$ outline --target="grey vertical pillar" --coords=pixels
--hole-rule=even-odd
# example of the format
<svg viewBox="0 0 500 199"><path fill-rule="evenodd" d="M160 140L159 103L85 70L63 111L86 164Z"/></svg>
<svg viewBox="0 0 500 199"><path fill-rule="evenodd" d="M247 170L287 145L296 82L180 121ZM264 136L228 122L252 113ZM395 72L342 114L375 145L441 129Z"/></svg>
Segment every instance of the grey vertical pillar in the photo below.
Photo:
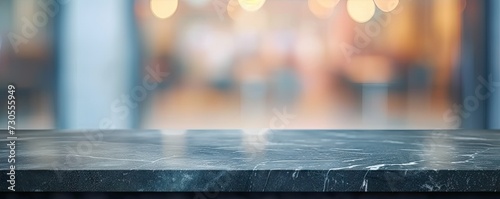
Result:
<svg viewBox="0 0 500 199"><path fill-rule="evenodd" d="M130 17L129 1L117 0L66 0L62 8L59 30L60 38L56 38L60 43L58 51L59 55L58 66L59 70L58 79L58 128L80 129L115 128L132 128L134 107L127 105L126 99L129 95L132 79L133 64L130 60L132 53L132 46L130 30Z"/></svg>
<svg viewBox="0 0 500 199"><path fill-rule="evenodd" d="M461 59L460 75L461 91L461 99L455 103L453 109L460 118L461 124L461 128L472 129L481 129L488 128L490 107L488 101L491 100L491 96L488 98L483 97L484 88L477 94L477 89L484 87L481 78L488 78L489 67L488 54L489 50L488 47L490 40L486 36L488 32L488 22L489 18L486 14L489 6L487 1L467 1L471 5L467 5L463 15Z"/></svg>
<svg viewBox="0 0 500 199"><path fill-rule="evenodd" d="M489 22L491 27L489 35L489 40L491 45L489 53L491 61L490 62L490 67L489 71L492 76L493 81L500 82L500 27L500 13L497 11L500 11L500 1L496 0L490 0L491 5L490 8L489 13L491 17ZM500 129L500 84L495 89L489 102L489 108L490 106L489 115L489 128L496 129Z"/></svg>

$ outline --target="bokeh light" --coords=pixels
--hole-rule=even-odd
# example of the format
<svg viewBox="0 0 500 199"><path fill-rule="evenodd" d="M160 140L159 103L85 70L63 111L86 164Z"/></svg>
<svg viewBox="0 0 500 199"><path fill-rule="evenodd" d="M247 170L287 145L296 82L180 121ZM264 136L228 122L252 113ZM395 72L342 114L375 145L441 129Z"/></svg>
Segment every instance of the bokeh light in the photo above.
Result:
<svg viewBox="0 0 500 199"><path fill-rule="evenodd" d="M178 0L151 0L150 2L150 6L153 13L156 17L163 19L169 18L171 16L176 12L178 5Z"/></svg>
<svg viewBox="0 0 500 199"><path fill-rule="evenodd" d="M242 8L247 11L253 12L258 10L265 4L266 0L238 0L239 3Z"/></svg>
<svg viewBox="0 0 500 199"><path fill-rule="evenodd" d="M375 12L375 3L371 0L348 0L347 3L347 10L351 18L355 21L361 23L367 22L368 21L374 16Z"/></svg>
<svg viewBox="0 0 500 199"><path fill-rule="evenodd" d="M129 95L146 97L130 114L130 120L115 120L124 128L131 127L149 129L209 129L213 128L250 129L270 128L270 122L276 115L274 108L282 114L286 105L286 113L298 116L286 128L414 128L419 125L428 128L456 128L455 123L449 125L442 121L443 114L456 102L464 101L452 93L466 92L460 85L476 85L472 82L456 79L462 71L471 71L486 64L474 61L475 54L481 57L487 52L481 48L486 39L481 38L491 21L487 16L473 17L478 13L484 13L485 1L447 0L417 1L397 0L280 0L244 1L247 9L242 8L239 0L134 0L133 4L110 0L105 9L95 9L96 13L77 11L81 9L92 9L91 5L79 4L60 17L64 21L82 21L71 26L54 27L58 19L49 17L45 27L36 27L38 33L25 43L21 43L17 53L7 36L11 33L27 38L24 34L32 24L26 24L23 17L27 16L30 23L45 20L37 16L46 10L31 1L3 0L0 7L0 80L13 81L24 89L20 99L36 98L41 100L23 102L30 111L23 113L24 128L57 128L61 126L77 127L84 123L91 126L95 113L85 112L78 116L82 120L71 124L61 124L57 121L72 113L58 114L55 109L62 110L54 101L65 100L64 104L80 102L75 99L62 99L50 91L67 85L75 89L100 89L97 85L63 80L55 82L59 70L70 71L75 67L84 67L101 63L110 67L109 73L98 74L100 79L109 80L114 89L123 89L119 95L141 85L149 71L170 74L163 80L154 78L146 81L149 86L158 82L158 87L145 93L137 91ZM84 37L80 42L91 43L116 42L106 45L115 47L104 52L102 47L79 47L74 49L67 45L54 49L54 43L68 43L56 35L72 35L75 30L87 30L81 34L101 33L120 40L110 40L100 37ZM88 62L73 66L58 58L60 53L76 51L81 52L103 51ZM100 101L89 101L87 106L100 106L99 116L111 116L108 107ZM91 24L103 16L112 20L104 26ZM375 110L365 105L374 102L374 106L385 105ZM110 81L118 77L122 79L119 84ZM248 10L253 1L256 8ZM480 37L464 37L462 35L475 35ZM426 34L420 34L418 30L425 30ZM108 95L109 103L115 99ZM380 113L379 117L371 118L374 114ZM121 70L113 71L119 65ZM104 8L102 3L96 6ZM460 12L466 7L466 13Z"/></svg>
<svg viewBox="0 0 500 199"><path fill-rule="evenodd" d="M377 7L381 10L385 12L389 12L393 10L398 6L399 2L399 0L374 0L375 3Z"/></svg>

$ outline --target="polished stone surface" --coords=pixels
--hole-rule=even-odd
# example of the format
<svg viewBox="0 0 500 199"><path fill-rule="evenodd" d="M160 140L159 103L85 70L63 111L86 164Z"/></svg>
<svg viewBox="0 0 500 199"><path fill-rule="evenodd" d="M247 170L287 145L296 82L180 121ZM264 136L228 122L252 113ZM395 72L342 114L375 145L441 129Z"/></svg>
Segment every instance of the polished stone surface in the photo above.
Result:
<svg viewBox="0 0 500 199"><path fill-rule="evenodd" d="M270 131L254 130L126 130L96 131L18 131L16 145L16 190L23 191L213 191L487 191L500 191L500 131L475 130L425 131L390 130L386 131L326 130L274 130ZM4 144L0 152L4 160L0 164L3 173L7 172L8 139L0 139ZM2 179L2 189L6 190L7 183ZM5 135L9 134L5 131L0 131Z"/></svg>

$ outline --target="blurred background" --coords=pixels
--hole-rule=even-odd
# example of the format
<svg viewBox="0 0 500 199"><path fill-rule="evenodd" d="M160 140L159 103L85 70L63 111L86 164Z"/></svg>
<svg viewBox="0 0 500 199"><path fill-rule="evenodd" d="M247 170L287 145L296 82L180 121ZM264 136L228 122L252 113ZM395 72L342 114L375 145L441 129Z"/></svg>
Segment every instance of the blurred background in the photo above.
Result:
<svg viewBox="0 0 500 199"><path fill-rule="evenodd" d="M500 1L492 0L127 0L0 0L0 76L2 113L6 111L7 85L12 82L16 87L17 128L30 129L94 129L98 128L143 129L225 129L248 128L311 129L417 129L452 128L500 129L500 13ZM0 128L7 128L7 115L0 117Z"/></svg>

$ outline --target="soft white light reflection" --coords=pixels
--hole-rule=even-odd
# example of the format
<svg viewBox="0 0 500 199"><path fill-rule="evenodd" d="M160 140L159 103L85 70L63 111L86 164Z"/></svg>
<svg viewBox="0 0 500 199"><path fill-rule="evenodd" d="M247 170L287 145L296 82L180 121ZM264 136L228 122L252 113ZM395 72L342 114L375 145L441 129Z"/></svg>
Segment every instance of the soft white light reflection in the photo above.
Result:
<svg viewBox="0 0 500 199"><path fill-rule="evenodd" d="M244 149L250 157L258 156L265 151L266 147L269 142L269 137L268 137L271 132L270 129L256 129L252 130L243 130L242 144L244 148Z"/></svg>
<svg viewBox="0 0 500 199"><path fill-rule="evenodd" d="M253 12L258 10L265 4L266 0L238 0L239 3L242 8L247 11Z"/></svg>
<svg viewBox="0 0 500 199"><path fill-rule="evenodd" d="M178 5L178 0L151 0L150 2L150 6L153 13L156 17L163 19L165 19L171 16L176 12Z"/></svg>
<svg viewBox="0 0 500 199"><path fill-rule="evenodd" d="M348 0L347 3L347 9L350 16L354 21L361 23L367 22L368 21L374 16L376 8L375 3L371 0Z"/></svg>
<svg viewBox="0 0 500 199"><path fill-rule="evenodd" d="M379 9L385 12L389 12L393 10L398 6L399 2L399 0L374 0L375 3Z"/></svg>

